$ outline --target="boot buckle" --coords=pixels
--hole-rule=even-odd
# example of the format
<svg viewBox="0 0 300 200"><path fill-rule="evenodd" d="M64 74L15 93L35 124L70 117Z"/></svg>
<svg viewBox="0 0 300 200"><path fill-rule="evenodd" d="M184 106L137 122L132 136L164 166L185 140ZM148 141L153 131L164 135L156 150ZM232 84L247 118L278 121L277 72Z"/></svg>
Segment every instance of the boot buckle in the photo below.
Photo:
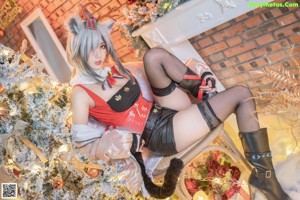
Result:
<svg viewBox="0 0 300 200"><path fill-rule="evenodd" d="M272 174L271 170L267 170L265 173L266 177L265 175L266 178L271 178Z"/></svg>

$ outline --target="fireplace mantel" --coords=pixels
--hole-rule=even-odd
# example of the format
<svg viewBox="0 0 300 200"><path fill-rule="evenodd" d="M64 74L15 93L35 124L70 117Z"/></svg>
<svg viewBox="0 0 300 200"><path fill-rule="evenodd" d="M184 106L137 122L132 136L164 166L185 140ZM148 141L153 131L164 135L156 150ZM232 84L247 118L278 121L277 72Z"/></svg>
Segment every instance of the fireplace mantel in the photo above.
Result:
<svg viewBox="0 0 300 200"><path fill-rule="evenodd" d="M189 39L201 33L211 29L223 23L235 18L256 8L249 5L250 1L244 0L191 0L177 7L176 9L159 18L156 22L147 24L131 34L134 36L142 36L150 47L161 46L165 48L178 57L180 60L185 61L192 57L197 59L203 61L201 57L188 40ZM271 2L269 0L255 0L255 3ZM217 80L217 87L222 90L225 88Z"/></svg>

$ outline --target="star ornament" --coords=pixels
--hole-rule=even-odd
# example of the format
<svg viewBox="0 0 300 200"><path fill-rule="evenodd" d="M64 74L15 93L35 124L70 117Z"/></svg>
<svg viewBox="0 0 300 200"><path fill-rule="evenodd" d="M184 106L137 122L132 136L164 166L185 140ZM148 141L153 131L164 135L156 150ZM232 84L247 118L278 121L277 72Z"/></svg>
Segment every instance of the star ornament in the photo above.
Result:
<svg viewBox="0 0 300 200"><path fill-rule="evenodd" d="M223 13L228 9L237 7L236 6L236 4L232 1L234 0L214 0L221 8L221 9Z"/></svg>

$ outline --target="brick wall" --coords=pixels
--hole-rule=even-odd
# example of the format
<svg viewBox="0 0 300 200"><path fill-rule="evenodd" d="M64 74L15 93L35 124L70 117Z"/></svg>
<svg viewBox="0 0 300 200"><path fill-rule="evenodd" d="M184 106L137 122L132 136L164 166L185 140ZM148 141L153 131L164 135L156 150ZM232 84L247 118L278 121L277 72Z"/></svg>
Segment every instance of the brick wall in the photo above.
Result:
<svg viewBox="0 0 300 200"><path fill-rule="evenodd" d="M10 25L6 29L6 34L4 38L0 38L0 43L1 43L15 50L19 50L23 39L27 39L23 31L20 26L20 24L24 18L25 18L37 8L40 8L58 37L63 46L65 47L66 39L66 31L64 25L65 21L71 13L77 13L77 8L79 3L84 4L91 1L84 0L78 1L80 0L16 0L17 4L23 8L23 12L18 15ZM118 20L120 17L120 12L126 4L127 0L98 0L99 6L97 5L94 9L92 5L88 8L97 18L101 13L101 16L105 16L110 13L111 14L118 15L113 17L114 20ZM128 41L126 39L122 38L117 28L114 28L112 35L113 35L113 41L120 57L122 61L127 62L125 61L137 60L134 55L129 53L127 46ZM31 55L35 54L33 49L30 45L26 54ZM114 12L110 12L114 8L118 10Z"/></svg>
<svg viewBox="0 0 300 200"><path fill-rule="evenodd" d="M263 75L255 72L261 70L268 65L280 66L290 70L291 74L299 75L300 51L300 8L289 8L258 8L199 35L198 35L189 40L195 48L204 59L206 63L210 66L225 88L238 84L247 85L255 89L264 86L268 87L271 82L261 77ZM300 2L291 0L288 2ZM277 0L276 2L285 2Z"/></svg>

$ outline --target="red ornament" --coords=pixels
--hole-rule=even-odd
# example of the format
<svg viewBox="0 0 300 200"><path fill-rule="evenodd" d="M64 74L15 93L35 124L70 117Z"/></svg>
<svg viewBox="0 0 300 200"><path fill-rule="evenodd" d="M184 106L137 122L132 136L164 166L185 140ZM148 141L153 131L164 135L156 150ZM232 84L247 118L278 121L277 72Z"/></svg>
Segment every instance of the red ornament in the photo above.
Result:
<svg viewBox="0 0 300 200"><path fill-rule="evenodd" d="M91 178L95 178L100 174L100 170L98 169L93 168L89 168L87 171L87 173Z"/></svg>
<svg viewBox="0 0 300 200"><path fill-rule="evenodd" d="M4 36L5 35L5 31L4 30L0 28L0 38Z"/></svg>
<svg viewBox="0 0 300 200"><path fill-rule="evenodd" d="M57 177L53 179L52 184L53 188L57 190L60 190L64 187L64 183L62 179L63 178Z"/></svg>
<svg viewBox="0 0 300 200"><path fill-rule="evenodd" d="M13 170L13 174L18 177L19 177L20 171L21 170L16 169L15 167Z"/></svg>
<svg viewBox="0 0 300 200"><path fill-rule="evenodd" d="M128 4L132 4L135 3L136 0L128 0L127 2Z"/></svg>

